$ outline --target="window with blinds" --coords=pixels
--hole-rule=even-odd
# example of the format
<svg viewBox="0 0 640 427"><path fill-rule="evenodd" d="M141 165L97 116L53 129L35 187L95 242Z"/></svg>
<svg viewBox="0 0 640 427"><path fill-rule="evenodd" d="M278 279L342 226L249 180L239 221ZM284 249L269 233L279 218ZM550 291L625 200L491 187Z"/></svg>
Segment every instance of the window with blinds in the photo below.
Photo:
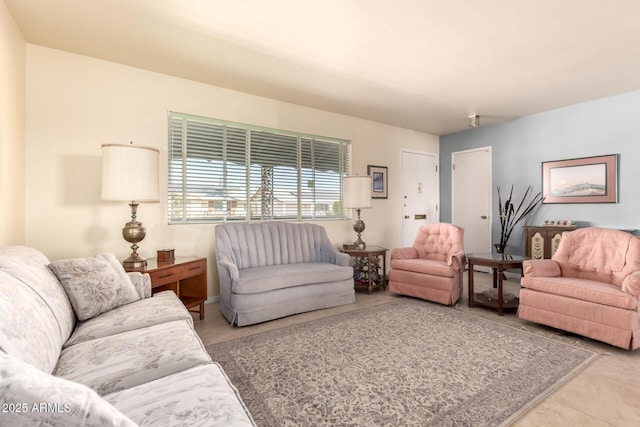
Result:
<svg viewBox="0 0 640 427"><path fill-rule="evenodd" d="M303 134L171 112L169 116L168 185L168 211L169 223L197 223L233 220L252 221L279 219L295 220L345 218L345 212L342 208L342 177L348 175L350 162L350 141Z"/></svg>

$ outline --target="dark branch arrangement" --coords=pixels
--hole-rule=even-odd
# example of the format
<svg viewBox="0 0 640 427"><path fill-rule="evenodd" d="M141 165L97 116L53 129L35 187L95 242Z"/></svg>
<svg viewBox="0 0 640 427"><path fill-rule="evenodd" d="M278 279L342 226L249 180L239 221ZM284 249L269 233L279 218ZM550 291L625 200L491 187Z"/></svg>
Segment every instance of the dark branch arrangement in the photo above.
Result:
<svg viewBox="0 0 640 427"><path fill-rule="evenodd" d="M505 247L516 224L523 220L536 206L543 201L542 192L532 195L532 186L528 186L520 202L517 207L512 203L514 186L512 184L509 196L503 206L500 190L500 186L497 186L498 198L498 210L501 228L500 246ZM532 198L527 202L527 199L531 194Z"/></svg>

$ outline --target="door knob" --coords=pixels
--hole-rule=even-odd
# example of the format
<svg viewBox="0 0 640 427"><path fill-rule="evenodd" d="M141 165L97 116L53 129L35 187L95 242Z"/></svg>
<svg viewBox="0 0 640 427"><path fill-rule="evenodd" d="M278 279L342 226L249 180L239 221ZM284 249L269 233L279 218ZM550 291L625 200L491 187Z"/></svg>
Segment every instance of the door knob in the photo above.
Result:
<svg viewBox="0 0 640 427"><path fill-rule="evenodd" d="M482 219L487 219L487 216L486 215L482 215L481 218Z"/></svg>
<svg viewBox="0 0 640 427"><path fill-rule="evenodd" d="M404 219L408 219L411 217L409 215L405 215L404 218Z"/></svg>

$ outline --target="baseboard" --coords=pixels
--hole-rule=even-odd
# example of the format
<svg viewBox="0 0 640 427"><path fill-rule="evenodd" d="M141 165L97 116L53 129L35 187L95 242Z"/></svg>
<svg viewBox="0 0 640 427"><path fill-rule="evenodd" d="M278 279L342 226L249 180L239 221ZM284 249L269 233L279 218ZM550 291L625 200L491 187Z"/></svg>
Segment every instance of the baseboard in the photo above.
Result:
<svg viewBox="0 0 640 427"><path fill-rule="evenodd" d="M219 302L220 298L219 296L212 296L214 297L209 297L205 302L205 304L210 304Z"/></svg>

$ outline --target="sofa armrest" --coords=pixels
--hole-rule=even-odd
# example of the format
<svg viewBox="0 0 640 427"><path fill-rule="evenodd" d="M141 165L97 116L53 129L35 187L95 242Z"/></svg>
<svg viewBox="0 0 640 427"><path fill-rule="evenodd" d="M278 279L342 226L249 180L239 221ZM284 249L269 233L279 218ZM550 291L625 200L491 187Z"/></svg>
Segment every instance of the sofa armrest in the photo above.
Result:
<svg viewBox="0 0 640 427"><path fill-rule="evenodd" d="M622 291L630 294L634 296L638 299L640 299L640 270L631 274L625 278L623 282L621 287Z"/></svg>
<svg viewBox="0 0 640 427"><path fill-rule="evenodd" d="M349 266L351 258L349 254L344 253L340 252L336 252L336 255L335 264L341 266Z"/></svg>
<svg viewBox="0 0 640 427"><path fill-rule="evenodd" d="M447 265L452 266L455 271L464 271L466 267L466 257L464 252L459 252L452 254L448 257L447 261Z"/></svg>
<svg viewBox="0 0 640 427"><path fill-rule="evenodd" d="M390 258L391 260L398 259L414 259L418 258L417 251L412 247L407 247L403 248L392 248Z"/></svg>
<svg viewBox="0 0 640 427"><path fill-rule="evenodd" d="M321 246L317 252L317 257L313 260L316 262L323 262L333 264L340 266L349 266L351 257L347 254L340 251L333 247L327 239Z"/></svg>
<svg viewBox="0 0 640 427"><path fill-rule="evenodd" d="M523 261L523 275L526 277L561 277L561 269L559 264L555 261L551 259L538 259L534 260L529 260Z"/></svg>
<svg viewBox="0 0 640 427"><path fill-rule="evenodd" d="M137 293L141 299L149 298L152 294L152 289L150 276L148 273L134 272L128 272L127 274L135 288Z"/></svg>
<svg viewBox="0 0 640 427"><path fill-rule="evenodd" d="M232 280L238 278L239 278L239 270L236 264L233 263L227 260L219 260L217 261L218 265L218 269L220 272L220 267L224 267L227 271L230 279Z"/></svg>

